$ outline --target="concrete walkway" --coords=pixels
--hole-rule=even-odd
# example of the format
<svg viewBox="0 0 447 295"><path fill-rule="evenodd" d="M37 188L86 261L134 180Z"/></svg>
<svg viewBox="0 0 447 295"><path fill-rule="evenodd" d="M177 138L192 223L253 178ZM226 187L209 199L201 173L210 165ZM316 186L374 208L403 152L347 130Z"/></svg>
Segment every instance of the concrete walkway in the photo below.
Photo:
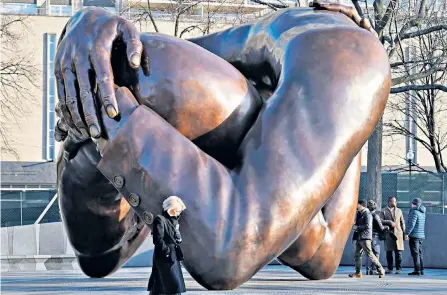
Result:
<svg viewBox="0 0 447 295"><path fill-rule="evenodd" d="M340 267L335 276L327 281L309 281L287 267L281 266L267 266L249 281L236 290L230 291L207 291L197 283L185 272L185 277L188 291L186 294L300 294L395 294L403 295L412 294L447 294L447 270L427 270L424 277L409 277L406 273L411 270L405 270L405 275L389 275L380 280L377 276L366 276L362 279L351 279L346 276L352 271L352 267ZM6 272L1 274L1 294L43 294L47 295L66 294L88 295L111 294L148 294L145 290L150 272L150 268L122 268L116 273L104 279L91 279L82 274L79 270L75 271Z"/></svg>

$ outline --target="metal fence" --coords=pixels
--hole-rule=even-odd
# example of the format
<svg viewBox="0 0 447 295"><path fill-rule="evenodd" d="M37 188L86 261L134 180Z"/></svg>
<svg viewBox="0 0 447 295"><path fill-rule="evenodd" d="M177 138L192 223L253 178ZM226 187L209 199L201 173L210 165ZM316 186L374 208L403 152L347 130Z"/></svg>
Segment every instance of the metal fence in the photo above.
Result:
<svg viewBox="0 0 447 295"><path fill-rule="evenodd" d="M447 213L446 201L447 193L447 173L440 174L436 173L415 173L413 172L410 179L410 173L382 173L382 207L386 207L388 197L395 196L398 202L398 206L405 211L409 210L413 199L417 197L422 199L425 207L427 208L427 213L439 213L443 214ZM366 190L366 173L362 173L361 177L359 197L365 199L369 199L365 192Z"/></svg>
<svg viewBox="0 0 447 295"><path fill-rule="evenodd" d="M442 174L424 173L412 173L411 179L409 173L382 173L382 196L383 198L382 207L385 207L389 196L396 196L398 201L398 206L405 211L409 210L413 198L418 197L422 199L427 209L427 213L439 213L443 214L447 213L447 206L446 202L447 192L447 173ZM59 206L57 201L48 206L56 193L55 189L50 190L1 190L1 227L33 224L41 217L40 223L44 223L61 221ZM368 198L365 193L366 187L366 173L361 173L359 197L366 199Z"/></svg>
<svg viewBox="0 0 447 295"><path fill-rule="evenodd" d="M45 213L44 211L54 197L56 190L1 190L1 227L14 226L32 224L36 222L43 212L44 214L39 223L44 223L61 221L61 219L58 202L54 202Z"/></svg>

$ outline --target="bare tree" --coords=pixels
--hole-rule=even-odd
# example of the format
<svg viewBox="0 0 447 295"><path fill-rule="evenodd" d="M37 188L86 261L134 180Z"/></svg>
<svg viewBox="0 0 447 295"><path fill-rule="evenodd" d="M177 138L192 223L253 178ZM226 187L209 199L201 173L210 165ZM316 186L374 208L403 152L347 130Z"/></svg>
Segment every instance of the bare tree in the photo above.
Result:
<svg viewBox="0 0 447 295"><path fill-rule="evenodd" d="M387 50L390 59L393 76L391 93L407 93L411 91L417 92L416 96L422 95L421 91L446 91L439 79L445 74L438 76L439 72L445 72L445 62L440 64L428 53L424 47L419 47L419 54L413 55L409 59L404 53L403 48L409 44L418 43L416 39L437 38L433 35L446 30L445 5L437 5L438 1L416 0L390 0L386 2L382 0L375 0L371 8L366 0L362 6L358 0L352 0L353 5L361 16L366 15L373 25L381 41ZM378 125L368 141L368 158L366 192L368 198L373 199L380 205L382 201L381 191L382 141L383 123L381 119ZM411 65L418 67L419 71L413 74L408 73L412 67ZM402 130L401 135L410 135ZM431 79L431 75L437 75L435 79ZM386 127L390 127L389 123L385 123ZM431 94L431 100L436 98ZM394 134L398 131L394 129Z"/></svg>
<svg viewBox="0 0 447 295"><path fill-rule="evenodd" d="M406 56L403 48L398 49L399 60L391 64L396 77L393 81L403 82L401 86L392 88L392 93L398 93L388 105L393 119L385 123L385 136L392 136L396 135L409 137L414 139L432 155L434 165L438 173L447 172L447 163L445 159L447 152L447 128L441 124L446 124L447 114L447 29L436 29L447 25L445 19L438 17L440 10L427 10L427 22L430 26L417 32L408 33L404 36L412 34L412 42L407 43ZM423 170L425 169L417 165L416 169ZM416 126L415 130L410 126Z"/></svg>
<svg viewBox="0 0 447 295"><path fill-rule="evenodd" d="M229 26L239 24L255 18L253 14L249 14L244 7L244 2L239 0L173 0L163 4L157 4L157 6L149 0L145 3L139 2L128 2L128 6L122 8L122 14L141 26L150 23L155 32L159 32L159 21L168 21L174 23L174 31L171 33L176 37L181 38L192 32L201 35L209 34L211 30L222 29L225 25Z"/></svg>
<svg viewBox="0 0 447 295"><path fill-rule="evenodd" d="M0 126L1 150L2 154L10 154L18 158L18 155L13 145L14 137L11 128L13 125L20 126L19 120L27 114L30 104L33 100L32 89L39 86L37 84L38 69L33 63L33 59L30 53L20 49L20 43L24 41L24 37L28 30L27 17L23 16L3 15L1 19L0 32L1 45L0 78Z"/></svg>

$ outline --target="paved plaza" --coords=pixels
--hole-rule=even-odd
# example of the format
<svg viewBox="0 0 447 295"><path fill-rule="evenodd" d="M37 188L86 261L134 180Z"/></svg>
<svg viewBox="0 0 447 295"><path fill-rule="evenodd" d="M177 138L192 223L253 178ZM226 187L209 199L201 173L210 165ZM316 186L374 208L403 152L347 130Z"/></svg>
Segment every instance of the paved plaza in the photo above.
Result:
<svg viewBox="0 0 447 295"><path fill-rule="evenodd" d="M412 294L447 294L447 270L427 270L424 277L410 277L406 275L389 275L379 280L377 276L366 276L361 280L348 278L347 274L352 271L352 267L340 267L336 274L331 280L319 281L309 281L288 268L281 266L267 266L249 281L234 291L208 291L196 283L185 271L185 277L188 291L186 294L299 294L397 294L401 295ZM1 273L1 294L37 294L41 295L72 294L82 295L117 294L147 294L146 287L151 268L123 268L109 277L102 279L91 279L82 274L79 270L63 271L11 272Z"/></svg>

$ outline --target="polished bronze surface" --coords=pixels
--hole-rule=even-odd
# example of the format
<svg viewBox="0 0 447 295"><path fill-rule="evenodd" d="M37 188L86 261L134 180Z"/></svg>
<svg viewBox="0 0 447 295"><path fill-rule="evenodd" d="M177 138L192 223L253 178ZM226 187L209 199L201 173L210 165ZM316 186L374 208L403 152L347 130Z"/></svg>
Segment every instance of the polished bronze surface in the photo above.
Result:
<svg viewBox="0 0 447 295"><path fill-rule="evenodd" d="M222 59L218 58L210 52L190 42L165 35L157 34L141 34L141 40L144 46L144 53L151 56L151 75L146 76L141 68L135 76L118 74L132 72L123 56L125 52L124 46L117 46L112 58L112 62L115 75L115 84L128 87L134 94L140 104L148 106L178 130L183 135L198 145L202 150L230 168L234 165L234 155L244 136L253 123L260 109L262 102L256 90L239 71Z"/></svg>
<svg viewBox="0 0 447 295"><path fill-rule="evenodd" d="M129 259L142 243L150 231L132 210L129 205L116 190L112 184L95 168L100 158L93 143L89 141L82 146L72 160L66 162L60 153L58 161L58 185L59 203L61 210L62 220L67 230L68 237L76 253L81 269L91 277L103 277L116 270Z"/></svg>
<svg viewBox="0 0 447 295"><path fill-rule="evenodd" d="M134 252L146 235L154 215L160 213L162 199L170 195L180 196L188 209L181 220L186 268L199 283L210 289L229 289L237 287L276 257L310 279L323 279L331 276L338 265L353 222L358 191L360 159L359 152L383 113L390 87L390 70L386 53L365 22L340 5L316 6L320 9L289 9L274 13L254 23L236 27L217 33L189 40L207 51L185 41L154 34L138 34L130 23L101 9L83 9L71 19L61 38L56 61L61 119L57 130L64 139L64 158L60 155L59 178L60 203L66 228L84 272L91 276L104 276L115 270ZM118 119L118 111L123 113L110 138L106 117L93 116L101 105L92 98L98 82L104 112ZM93 144L90 137L108 139L105 148ZM141 105L127 112L133 94ZM132 204L132 208L121 206L121 194ZM91 60L93 64L72 62L73 56L81 60ZM129 88L132 93L115 89L114 84ZM85 78L95 69L96 82ZM138 57L141 51L141 68L134 70Z"/></svg>
<svg viewBox="0 0 447 295"><path fill-rule="evenodd" d="M361 158L359 153L351 164L338 188L319 213L313 219L306 229L292 245L283 253L277 258L280 262L296 270L309 279L326 279L331 277L335 272L339 264L344 251L345 245L350 233L356 210L359 189Z"/></svg>

